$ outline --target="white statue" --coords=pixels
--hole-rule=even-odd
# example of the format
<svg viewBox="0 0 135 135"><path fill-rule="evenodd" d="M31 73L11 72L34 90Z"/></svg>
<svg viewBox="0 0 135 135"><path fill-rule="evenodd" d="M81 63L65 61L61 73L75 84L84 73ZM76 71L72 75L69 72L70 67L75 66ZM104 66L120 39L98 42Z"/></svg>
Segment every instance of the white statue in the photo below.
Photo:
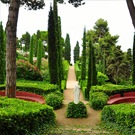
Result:
<svg viewBox="0 0 135 135"><path fill-rule="evenodd" d="M74 103L77 104L79 103L80 93L80 89L79 82L77 82L77 84L75 86L73 91L74 95Z"/></svg>

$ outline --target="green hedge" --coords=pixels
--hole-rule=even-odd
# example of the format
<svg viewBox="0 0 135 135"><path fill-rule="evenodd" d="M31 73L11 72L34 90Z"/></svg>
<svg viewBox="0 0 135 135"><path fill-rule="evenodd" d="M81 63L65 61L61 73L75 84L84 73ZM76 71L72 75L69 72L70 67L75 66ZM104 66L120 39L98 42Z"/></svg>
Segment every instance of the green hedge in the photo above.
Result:
<svg viewBox="0 0 135 135"><path fill-rule="evenodd" d="M80 61L76 61L75 65L74 66L76 76L76 80L78 80L80 75L81 75L81 71L78 66L79 62Z"/></svg>
<svg viewBox="0 0 135 135"><path fill-rule="evenodd" d="M67 82L69 68L69 64L67 60L63 60L63 68L64 80L66 80Z"/></svg>
<svg viewBox="0 0 135 135"><path fill-rule="evenodd" d="M133 86L130 85L126 86L122 85L109 85L105 84L107 85L97 86L92 86L91 89L93 92L103 92L107 94L109 96L116 95L114 94L119 94L123 95L123 93L128 92L135 92L135 85Z"/></svg>
<svg viewBox="0 0 135 135"><path fill-rule="evenodd" d="M53 108L45 104L45 105L38 103L29 102L22 100L13 98L9 98L5 97L5 98L0 97L0 134L3 135L10 135L14 134L19 135L31 134L37 132L38 134L40 130L46 126L55 124L55 121L56 117L54 111L53 113Z"/></svg>
<svg viewBox="0 0 135 135"><path fill-rule="evenodd" d="M103 108L107 103L107 99L109 99L109 95L108 97L105 93L101 92L94 92L90 91L90 101L89 101L92 108L96 110L99 110Z"/></svg>
<svg viewBox="0 0 135 135"><path fill-rule="evenodd" d="M66 80L62 80L61 83L61 92L64 93L64 89L66 89Z"/></svg>
<svg viewBox="0 0 135 135"><path fill-rule="evenodd" d="M104 107L101 113L101 120L103 124L107 124L107 126L109 126L108 123L112 124L110 125L114 124L118 124L116 125L122 127L122 129L123 131L126 127L128 131L129 130L130 133L126 133L126 134L130 134L131 132L131 131L135 133L135 131L133 130L132 130L135 126L135 105L128 104L122 103L124 104L113 105L109 105ZM122 130L121 132L123 132Z"/></svg>
<svg viewBox="0 0 135 135"><path fill-rule="evenodd" d="M71 102L68 104L66 117L69 118L83 118L88 116L87 111L87 109L83 102L81 101L77 104L76 104L73 102L75 101Z"/></svg>
<svg viewBox="0 0 135 135"><path fill-rule="evenodd" d="M16 86L16 89L19 91L29 92L44 96L45 95L49 93L54 92L60 89L58 87L57 85L49 84L44 84L46 85L40 84L41 85L34 83L20 83L18 82ZM5 85L0 85L0 90L5 90Z"/></svg>

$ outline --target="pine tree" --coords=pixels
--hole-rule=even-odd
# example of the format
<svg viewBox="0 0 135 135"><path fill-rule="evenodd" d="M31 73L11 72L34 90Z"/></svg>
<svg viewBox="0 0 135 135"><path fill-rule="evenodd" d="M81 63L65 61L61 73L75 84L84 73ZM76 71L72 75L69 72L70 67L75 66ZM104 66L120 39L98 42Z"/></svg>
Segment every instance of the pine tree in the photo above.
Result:
<svg viewBox="0 0 135 135"><path fill-rule="evenodd" d="M105 74L105 52L104 50L103 59L103 74Z"/></svg>
<svg viewBox="0 0 135 135"><path fill-rule="evenodd" d="M88 99L89 99L89 95L90 89L92 85L92 75L93 77L92 72L92 62L93 64L92 59L92 40L90 35L89 42L89 58L88 71L88 77L87 84L87 88L85 92L85 98Z"/></svg>
<svg viewBox="0 0 135 135"><path fill-rule="evenodd" d="M30 42L29 57L29 61L32 65L33 63L33 37L32 35Z"/></svg>
<svg viewBox="0 0 135 135"><path fill-rule="evenodd" d="M0 22L0 84L4 84L5 82L5 51L6 45L4 39L4 34L2 22Z"/></svg>
<svg viewBox="0 0 135 135"><path fill-rule="evenodd" d="M86 28L84 28L83 39L83 47L82 56L81 69L81 80L85 80L86 76Z"/></svg>
<svg viewBox="0 0 135 135"><path fill-rule="evenodd" d="M42 60L41 62L42 56L42 42L40 38L38 41L38 45L37 58L37 66L41 71L41 64Z"/></svg>
<svg viewBox="0 0 135 135"><path fill-rule="evenodd" d="M69 34L66 34L65 45L66 43L65 50L65 60L69 60L68 61L70 64L71 56L71 52L70 39Z"/></svg>
<svg viewBox="0 0 135 135"><path fill-rule="evenodd" d="M55 32L55 25L54 14L52 8L52 6L50 6L50 9L48 23L48 56L49 68L50 84L57 84L58 76L57 68L58 68L57 53L56 39Z"/></svg>
<svg viewBox="0 0 135 135"><path fill-rule="evenodd" d="M133 52L132 65L132 85L135 85L135 32L134 34L133 47Z"/></svg>

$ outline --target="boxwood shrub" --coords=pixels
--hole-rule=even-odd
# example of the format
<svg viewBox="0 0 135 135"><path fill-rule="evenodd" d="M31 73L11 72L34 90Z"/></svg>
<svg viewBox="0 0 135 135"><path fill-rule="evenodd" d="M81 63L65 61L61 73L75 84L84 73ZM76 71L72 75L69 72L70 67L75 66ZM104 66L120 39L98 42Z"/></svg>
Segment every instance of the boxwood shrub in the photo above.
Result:
<svg viewBox="0 0 135 135"><path fill-rule="evenodd" d="M132 134L135 133L135 131L133 130L135 126L135 105L134 104L125 104L124 102L123 104L118 104L118 105L108 105L108 106L106 106L103 109L101 113L101 120L104 125L106 125L107 128L109 125L116 125L119 126L119 129L121 127L121 131L119 131L123 133L123 132L126 132L125 134ZM125 129L126 128L127 131L124 131ZM128 133L127 132L128 131ZM133 132L131 133L131 132ZM109 124L109 125L108 124ZM117 127L118 128L118 127Z"/></svg>
<svg viewBox="0 0 135 135"><path fill-rule="evenodd" d="M68 104L66 117L69 118L83 118L88 116L87 111L87 109L83 102L81 101L77 104L76 104L73 102L75 101L71 102Z"/></svg>
<svg viewBox="0 0 135 135"><path fill-rule="evenodd" d="M63 104L63 98L57 94L53 93L52 93L50 94L49 94L46 96L45 97L46 104L52 107L53 107L54 110L59 109Z"/></svg>
<svg viewBox="0 0 135 135"><path fill-rule="evenodd" d="M29 102L22 100L13 98L1 97L0 98L0 134L3 135L23 135L35 133L39 133L40 130L46 127L48 127L48 125L54 125L56 117L52 107L49 106L45 104L45 105L38 103Z"/></svg>
<svg viewBox="0 0 135 135"><path fill-rule="evenodd" d="M109 95L108 97L104 92L94 92L90 91L90 101L89 99L90 104L93 109L98 110L102 109L107 103L107 99L109 99Z"/></svg>

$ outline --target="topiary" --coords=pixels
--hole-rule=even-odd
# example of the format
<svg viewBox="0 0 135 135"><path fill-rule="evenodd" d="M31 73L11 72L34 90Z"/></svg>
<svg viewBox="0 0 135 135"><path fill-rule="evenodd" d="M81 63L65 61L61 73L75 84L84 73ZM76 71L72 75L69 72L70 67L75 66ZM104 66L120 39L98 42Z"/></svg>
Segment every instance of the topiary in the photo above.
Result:
<svg viewBox="0 0 135 135"><path fill-rule="evenodd" d="M73 102L75 101L71 102L68 104L66 117L69 118L83 118L88 116L87 111L87 109L83 102L81 101L77 104L76 104Z"/></svg>
<svg viewBox="0 0 135 135"><path fill-rule="evenodd" d="M46 103L48 105L52 107L53 107L54 110L59 109L63 104L63 98L57 94L51 93L49 94L45 97Z"/></svg>

